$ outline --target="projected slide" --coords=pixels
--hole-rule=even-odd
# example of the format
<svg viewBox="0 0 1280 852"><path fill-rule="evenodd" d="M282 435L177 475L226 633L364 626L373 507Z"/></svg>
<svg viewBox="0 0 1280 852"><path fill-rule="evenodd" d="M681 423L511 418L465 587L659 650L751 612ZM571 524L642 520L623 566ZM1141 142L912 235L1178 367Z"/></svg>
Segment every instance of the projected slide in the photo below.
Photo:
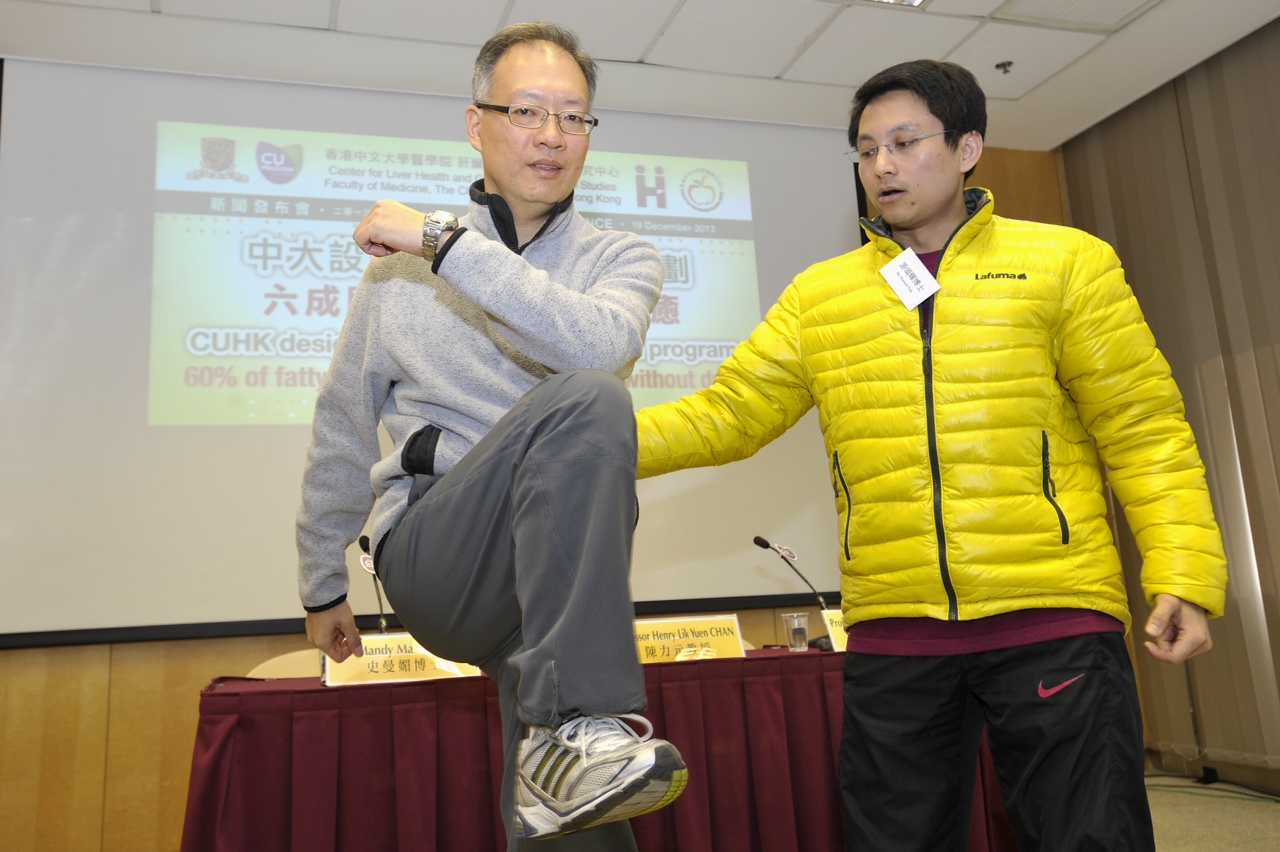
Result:
<svg viewBox="0 0 1280 852"><path fill-rule="evenodd" d="M468 143L159 121L157 139L148 419L151 425L297 424L310 422L314 401L367 258L353 244L350 232L376 200L389 197L421 210L443 209L465 214L470 183L482 176L482 160ZM576 197L577 209L600 228L632 231L652 240L660 248L667 276L663 296L655 311L645 353L628 382L637 408L672 399L710 384L719 365L761 320L747 163L736 161L590 151Z"/></svg>

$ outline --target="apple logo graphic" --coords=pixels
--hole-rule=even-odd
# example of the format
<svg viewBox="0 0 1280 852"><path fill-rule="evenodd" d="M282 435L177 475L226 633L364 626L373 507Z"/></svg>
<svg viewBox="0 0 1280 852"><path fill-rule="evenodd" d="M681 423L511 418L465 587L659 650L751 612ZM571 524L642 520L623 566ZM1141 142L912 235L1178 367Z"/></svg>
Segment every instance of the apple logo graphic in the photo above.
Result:
<svg viewBox="0 0 1280 852"><path fill-rule="evenodd" d="M684 176L681 186L681 192L684 199L689 206L701 212L705 212L715 209L723 199L724 195L722 184L715 174L705 169L695 169Z"/></svg>

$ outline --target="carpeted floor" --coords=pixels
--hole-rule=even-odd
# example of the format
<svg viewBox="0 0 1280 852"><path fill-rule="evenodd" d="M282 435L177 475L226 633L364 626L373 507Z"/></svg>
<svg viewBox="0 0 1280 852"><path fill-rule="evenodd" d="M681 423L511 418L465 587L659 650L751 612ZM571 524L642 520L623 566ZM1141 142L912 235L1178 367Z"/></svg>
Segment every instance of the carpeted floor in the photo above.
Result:
<svg viewBox="0 0 1280 852"><path fill-rule="evenodd" d="M1280 798L1226 783L1203 784L1186 777L1149 774L1147 780L1148 797L1153 815L1157 852L1280 852Z"/></svg>

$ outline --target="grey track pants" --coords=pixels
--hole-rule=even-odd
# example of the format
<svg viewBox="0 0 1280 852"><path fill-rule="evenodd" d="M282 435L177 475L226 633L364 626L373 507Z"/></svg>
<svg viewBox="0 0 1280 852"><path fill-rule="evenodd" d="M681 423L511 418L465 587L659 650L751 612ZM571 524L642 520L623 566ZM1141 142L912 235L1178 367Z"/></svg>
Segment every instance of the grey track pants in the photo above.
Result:
<svg viewBox="0 0 1280 852"><path fill-rule="evenodd" d="M377 570L401 624L425 647L445 659L477 665L499 685L505 760L500 812L509 835L513 824L517 748L529 724L554 727L570 716L633 712L646 708L645 686L633 636L634 608L630 593L630 561L636 514L636 428L630 395L615 375L586 371L555 375L534 386L456 466L443 476L417 476L411 505L379 547ZM621 822L561 838L508 844L509 850L635 850L629 823Z"/></svg>

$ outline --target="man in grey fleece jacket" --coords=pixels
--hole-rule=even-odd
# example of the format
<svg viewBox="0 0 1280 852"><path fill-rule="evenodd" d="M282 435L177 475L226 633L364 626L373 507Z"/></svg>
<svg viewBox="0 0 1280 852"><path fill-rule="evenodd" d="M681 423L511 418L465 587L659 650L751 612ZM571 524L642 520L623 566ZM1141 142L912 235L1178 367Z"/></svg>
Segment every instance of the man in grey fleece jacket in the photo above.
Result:
<svg viewBox="0 0 1280 852"><path fill-rule="evenodd" d="M589 113L597 69L569 31L546 23L508 27L480 49L466 121L471 144L483 155L484 179L471 187L470 212L460 221L445 213L423 214L391 201L379 202L355 230L355 241L373 258L357 291L317 402L297 527L300 591L310 640L336 661L363 652L347 596L346 549L368 525L378 574L401 622L423 645L444 658L477 665L499 684L506 759L501 805L510 850L538 837L537 849L636 849L627 818L664 806L681 793L688 775L678 752L634 712L647 704L633 637L629 571L635 517L636 432L630 397L622 382L638 360L663 277L658 250L635 235L600 231L576 213L572 201L596 120ZM382 456L379 423L395 447Z"/></svg>

